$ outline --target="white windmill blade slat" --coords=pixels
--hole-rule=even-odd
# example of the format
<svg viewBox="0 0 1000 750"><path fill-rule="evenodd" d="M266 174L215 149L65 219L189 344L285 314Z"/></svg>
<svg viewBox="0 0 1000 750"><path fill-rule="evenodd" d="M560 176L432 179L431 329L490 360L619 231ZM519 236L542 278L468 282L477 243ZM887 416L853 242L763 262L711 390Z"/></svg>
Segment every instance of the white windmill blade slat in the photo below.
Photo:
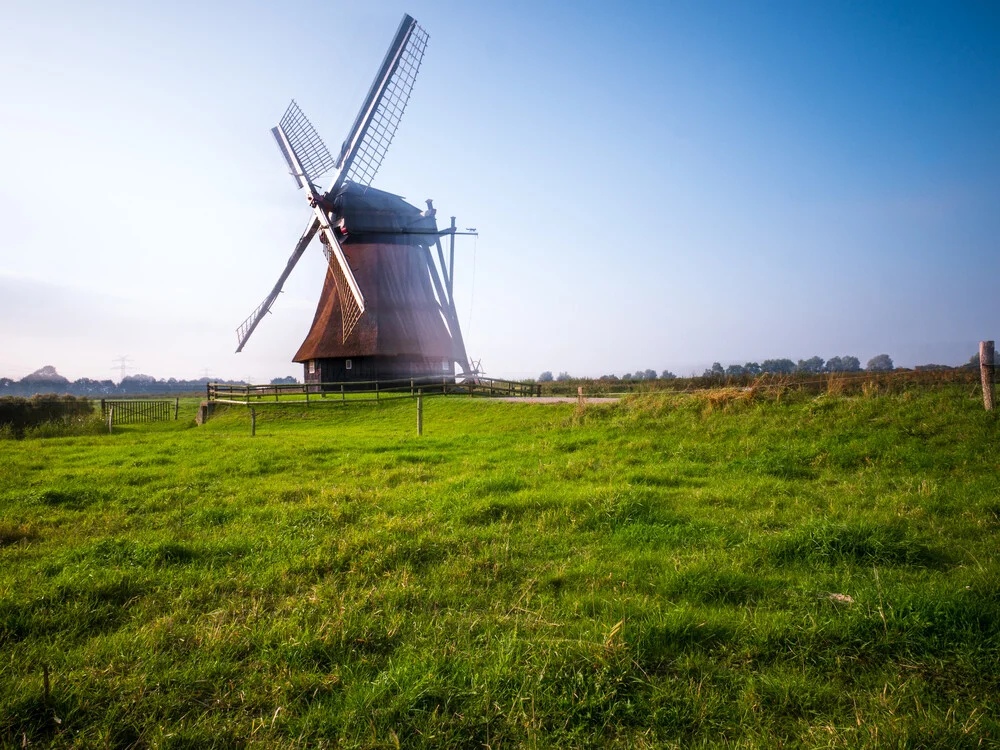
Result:
<svg viewBox="0 0 1000 750"><path fill-rule="evenodd" d="M273 289L265 299L237 329L238 345L235 352L239 353L264 316L268 313L280 293L284 283L320 227L319 218L313 217L302 236L296 245L285 267Z"/></svg>
<svg viewBox="0 0 1000 750"><path fill-rule="evenodd" d="M278 126L271 131L296 183L302 186L304 177L305 182L310 183L335 167L336 162L324 143L296 102L293 99L279 122Z"/></svg>
<svg viewBox="0 0 1000 750"><path fill-rule="evenodd" d="M422 60L429 36L410 15L405 15L348 137L343 144L337 164L339 174L330 192L335 192L344 181L348 180L367 187L371 184L392 141L408 102Z"/></svg>
<svg viewBox="0 0 1000 750"><path fill-rule="evenodd" d="M346 341L354 327L365 311L365 300L351 268L335 235L329 226L325 225L322 229L323 236L328 241L324 244L324 248L331 272L337 285L338 295L340 302L343 327L342 340Z"/></svg>

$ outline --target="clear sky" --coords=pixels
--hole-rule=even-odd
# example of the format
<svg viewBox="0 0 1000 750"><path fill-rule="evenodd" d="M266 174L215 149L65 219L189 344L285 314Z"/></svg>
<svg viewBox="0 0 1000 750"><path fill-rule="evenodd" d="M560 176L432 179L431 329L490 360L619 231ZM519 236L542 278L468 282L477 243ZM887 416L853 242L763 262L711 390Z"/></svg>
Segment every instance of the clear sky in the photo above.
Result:
<svg viewBox="0 0 1000 750"><path fill-rule="evenodd" d="M112 358L128 354L139 371L158 377L302 377L291 358L308 329L325 272L319 245L309 248L269 317L238 356L234 329L268 293L310 215L267 132L295 97L333 150L343 140L403 12L410 12L431 35L426 57L400 130L374 184L417 203L432 196L440 216L481 233L458 241L456 295L469 353L494 377L527 377L549 370L596 376L650 368L688 374L713 362L889 353L899 365L963 362L984 338L1000 339L1000 4L993 2L462 2L45 2L0 1L0 376L19 377L48 363L68 377L114 377Z"/></svg>

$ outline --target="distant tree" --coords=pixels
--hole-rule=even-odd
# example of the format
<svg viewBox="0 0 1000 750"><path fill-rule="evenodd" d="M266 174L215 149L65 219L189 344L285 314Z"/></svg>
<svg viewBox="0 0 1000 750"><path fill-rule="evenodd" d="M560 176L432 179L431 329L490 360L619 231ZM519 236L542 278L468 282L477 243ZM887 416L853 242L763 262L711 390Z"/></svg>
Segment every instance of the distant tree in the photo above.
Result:
<svg viewBox="0 0 1000 750"><path fill-rule="evenodd" d="M768 359L761 362L761 371L770 374L792 374L795 369L795 363L789 359Z"/></svg>
<svg viewBox="0 0 1000 750"><path fill-rule="evenodd" d="M980 356L978 352L973 354L965 366L980 368ZM995 350L994 355L994 365L1000 365L1000 350Z"/></svg>
<svg viewBox="0 0 1000 750"><path fill-rule="evenodd" d="M668 370L663 370L660 377L665 380L672 380L678 378L675 374Z"/></svg>
<svg viewBox="0 0 1000 750"><path fill-rule="evenodd" d="M99 381L86 378L81 378L72 382L67 390L76 395L90 395L113 394L115 390L115 386L111 380Z"/></svg>
<svg viewBox="0 0 1000 750"><path fill-rule="evenodd" d="M846 355L841 357L839 356L833 357L828 360L825 365L826 372L857 372L861 370L860 361L857 357Z"/></svg>
<svg viewBox="0 0 1000 750"><path fill-rule="evenodd" d="M871 372L883 372L892 371L894 367L892 359L886 354L879 354L869 360L866 366L866 369Z"/></svg>
<svg viewBox="0 0 1000 750"><path fill-rule="evenodd" d="M633 374L630 372L626 372L628 373L623 374L621 380L626 381L634 379L633 378Z"/></svg>
<svg viewBox="0 0 1000 750"><path fill-rule="evenodd" d="M756 362L746 362L743 367L745 374L750 375L759 375L761 372L761 365Z"/></svg>
<svg viewBox="0 0 1000 750"><path fill-rule="evenodd" d="M725 370L719 362L714 362L710 368L704 370L701 376L707 378L716 377L721 377L725 376Z"/></svg>
<svg viewBox="0 0 1000 750"><path fill-rule="evenodd" d="M20 384L27 384L43 383L55 385L67 385L70 381L66 378L58 373L55 367L50 365L46 365L21 379Z"/></svg>
<svg viewBox="0 0 1000 750"><path fill-rule="evenodd" d="M283 384L294 384L298 383L297 379L293 376L288 376L284 377L278 377L271 379L270 384L274 385Z"/></svg>
<svg viewBox="0 0 1000 750"><path fill-rule="evenodd" d="M617 381L620 379L616 375L612 374L607 375L602 375L598 380L605 381Z"/></svg>
<svg viewBox="0 0 1000 750"><path fill-rule="evenodd" d="M736 364L732 364L726 368L725 373L727 376L734 377L738 377L746 374L745 368L743 366Z"/></svg>
<svg viewBox="0 0 1000 750"><path fill-rule="evenodd" d="M656 370L651 369L647 369L640 372L642 379L648 380L657 380L657 374Z"/></svg>
<svg viewBox="0 0 1000 750"><path fill-rule="evenodd" d="M561 382L565 382L570 380L571 376L566 372L564 371L559 373L556 377L556 381Z"/></svg>
<svg viewBox="0 0 1000 750"><path fill-rule="evenodd" d="M540 374L538 378L538 382L552 382L554 378L551 371L545 371Z"/></svg>
<svg viewBox="0 0 1000 750"><path fill-rule="evenodd" d="M796 366L796 371L801 373L816 374L824 372L824 359L818 355L805 360L799 360Z"/></svg>

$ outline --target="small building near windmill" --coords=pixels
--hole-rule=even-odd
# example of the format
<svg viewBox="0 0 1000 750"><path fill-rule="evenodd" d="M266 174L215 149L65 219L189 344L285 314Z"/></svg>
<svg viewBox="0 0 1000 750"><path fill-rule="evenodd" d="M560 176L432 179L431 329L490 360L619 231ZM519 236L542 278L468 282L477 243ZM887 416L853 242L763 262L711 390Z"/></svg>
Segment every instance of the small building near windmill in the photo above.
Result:
<svg viewBox="0 0 1000 750"><path fill-rule="evenodd" d="M438 237L435 219L397 195L348 182L333 199L334 215L340 216L341 247L365 297L365 311L345 336L344 308L333 272L328 268L311 329L292 360L304 365L304 381L308 384L334 384L355 381L417 380L454 381L456 363L462 356L444 317L428 267L430 247Z"/></svg>

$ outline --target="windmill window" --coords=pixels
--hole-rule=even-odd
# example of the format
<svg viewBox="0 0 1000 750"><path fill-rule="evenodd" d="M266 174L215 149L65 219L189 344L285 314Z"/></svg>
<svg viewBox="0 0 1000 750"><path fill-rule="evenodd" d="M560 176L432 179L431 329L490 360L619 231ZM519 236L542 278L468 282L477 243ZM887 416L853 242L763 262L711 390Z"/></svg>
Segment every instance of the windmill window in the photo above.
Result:
<svg viewBox="0 0 1000 750"><path fill-rule="evenodd" d="M442 364L442 372L447 372L448 370L448 361L443 359Z"/></svg>
<svg viewBox="0 0 1000 750"><path fill-rule="evenodd" d="M345 362L345 369L350 370L352 369L352 360L350 359L346 359Z"/></svg>
<svg viewBox="0 0 1000 750"><path fill-rule="evenodd" d="M316 369L315 366L315 360L310 360L309 363L309 374L315 374Z"/></svg>

